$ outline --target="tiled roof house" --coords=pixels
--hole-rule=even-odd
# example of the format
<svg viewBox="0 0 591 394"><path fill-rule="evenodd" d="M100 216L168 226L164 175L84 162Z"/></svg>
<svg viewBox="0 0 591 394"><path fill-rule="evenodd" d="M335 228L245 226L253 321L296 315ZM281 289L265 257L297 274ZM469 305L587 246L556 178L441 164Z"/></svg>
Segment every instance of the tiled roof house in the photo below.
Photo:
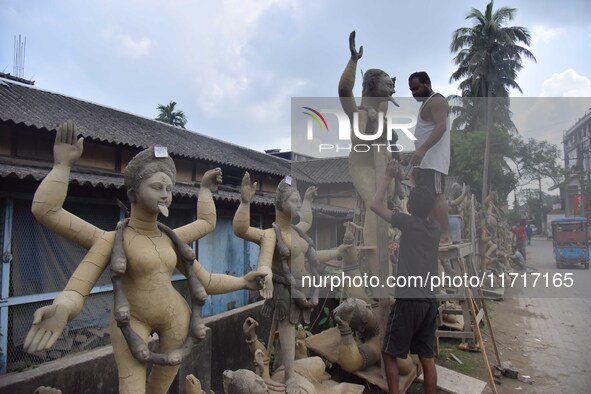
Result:
<svg viewBox="0 0 591 394"><path fill-rule="evenodd" d="M30 209L33 193L52 165L52 148L56 128L67 119L76 123L78 133L85 138L83 156L72 170L66 208L75 214L105 230L112 229L124 214L116 200L126 203L122 172L129 160L140 150L156 145L166 146L177 167L177 181L170 218L164 222L174 227L194 220L199 181L207 168L222 167L224 181L215 195L218 223L215 232L200 240L196 246L199 261L211 272L227 272L240 276L257 266L258 247L234 236L231 229L231 221L240 199L238 186L246 170L260 186L251 207L252 225L268 228L274 219L273 201L275 188L283 176L290 174L298 179L301 193L307 185L317 183L321 192L314 209L319 217L310 233L320 243L334 247L342 234L342 223L351 216L352 204L341 199L345 196L352 199L351 185L346 182L346 159L311 160L297 163L95 103L44 90L0 75L0 209L3 264L1 290L4 303L0 305L0 365L4 372L23 360L22 344L35 309L52 299L62 288L86 251L61 239L38 224L32 216ZM112 303L109 274L104 272L80 317L70 323L71 331L108 324L108 311ZM205 313L213 314L253 301L258 293L236 292L229 295L210 297L204 309ZM181 275L173 277L176 286L182 290L184 281Z"/></svg>

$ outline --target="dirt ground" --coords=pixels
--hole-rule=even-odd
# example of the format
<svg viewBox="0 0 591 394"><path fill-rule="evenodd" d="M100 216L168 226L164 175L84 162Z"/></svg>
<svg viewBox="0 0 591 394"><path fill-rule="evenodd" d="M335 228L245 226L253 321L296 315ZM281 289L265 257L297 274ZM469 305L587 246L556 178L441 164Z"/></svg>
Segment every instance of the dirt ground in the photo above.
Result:
<svg viewBox="0 0 591 394"><path fill-rule="evenodd" d="M497 388L498 393L553 393L578 394L591 392L591 340L589 340L589 331L591 327L591 298L589 293L591 278L591 271L575 266L557 269L552 253L552 242L544 237L534 237L528 249L527 261L528 271L524 284L520 276L520 283L506 289L504 299L500 301L491 301L487 303L494 333L501 361L510 361L519 372L519 376L530 376L533 382L529 384L519 380L503 377ZM547 274L564 280L566 273L573 279L573 286L567 288L561 280L548 284L538 282L536 288L532 287L535 276ZM484 334L485 344L489 360L492 365L497 363L490 335Z"/></svg>
<svg viewBox="0 0 591 394"><path fill-rule="evenodd" d="M513 367L517 369L520 377L529 376L532 383L506 377L501 378L501 384L496 386L498 393L549 394L576 394L591 393L591 271L578 266L569 266L557 269L553 256L552 241L542 237L534 237L527 249L527 273L511 286L506 286L504 297L502 301L486 301L499 354L500 361L510 361ZM460 340L442 340L440 354L436 361L440 365L487 382L487 375L481 354L456 349ZM497 362L489 327L483 324L482 329L489 362L493 367ZM422 385L416 382L407 393L413 394L422 393ZM568 276L572 279L572 286L566 288L564 279ZM451 352L462 361L461 365L450 357ZM544 284L543 278L546 274L550 281ZM543 279L533 286L535 277ZM374 389L365 393L381 392ZM554 283L551 278L559 278ZM488 387L486 393L492 392Z"/></svg>

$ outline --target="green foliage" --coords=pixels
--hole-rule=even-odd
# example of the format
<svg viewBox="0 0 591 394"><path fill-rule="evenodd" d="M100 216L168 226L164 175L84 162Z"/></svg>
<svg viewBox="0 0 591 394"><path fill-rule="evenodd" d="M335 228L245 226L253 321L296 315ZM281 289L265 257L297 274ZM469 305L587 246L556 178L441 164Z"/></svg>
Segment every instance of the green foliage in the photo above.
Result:
<svg viewBox="0 0 591 394"><path fill-rule="evenodd" d="M168 105L158 105L159 115L155 119L159 121L173 125L178 127L185 128L187 121L185 113L181 110L175 111L175 108L177 103L171 100Z"/></svg>
<svg viewBox="0 0 591 394"><path fill-rule="evenodd" d="M452 131L462 131L467 132L486 129L487 115L487 106L486 99L479 97L472 97L466 95L470 92L465 92L466 96L462 97L458 96L451 96L448 98L450 103L450 111L454 116L452 123ZM506 130L507 134L516 134L518 130L511 119L512 112L510 110L510 99L505 97L491 99L492 115L491 123L502 130Z"/></svg>
<svg viewBox="0 0 591 394"><path fill-rule="evenodd" d="M561 157L561 151L557 146L546 141L539 141L531 138L526 141L519 137L513 137L511 143L513 153L511 157L516 167L515 171L516 177L520 184L526 184L534 180L548 178L552 179L554 183L560 183L564 177L564 170L558 163L558 158Z"/></svg>
<svg viewBox="0 0 591 394"><path fill-rule="evenodd" d="M522 219L522 218L520 213L516 211L512 211L507 214L507 223L511 224L515 224L520 222Z"/></svg>
<svg viewBox="0 0 591 394"><path fill-rule="evenodd" d="M471 190L481 190L482 186L482 179L484 163L482 159L484 154L485 136L485 131L473 131L471 132L452 132L452 153L450 167L450 174L460 177L463 182L470 186ZM505 155L511 151L510 138L507 133L497 129L493 129L491 135L491 157L489 169L489 177L492 188L497 191L500 201L504 202L510 192L514 189L515 183L514 176L507 164L505 160Z"/></svg>
<svg viewBox="0 0 591 394"><path fill-rule="evenodd" d="M506 25L513 19L516 12L515 8L502 7L493 11L494 1L489 1L484 12L473 8L465 19L473 21L472 27L463 27L454 31L450 48L452 53L458 52L453 61L459 67L450 78L450 82L461 81L459 86L463 96L476 97L508 97L509 89L514 88L521 92L520 86L516 82L517 74L522 68L522 58L527 58L535 61L533 54L521 44L529 46L531 42L531 38L526 28Z"/></svg>
<svg viewBox="0 0 591 394"><path fill-rule="evenodd" d="M319 320L318 325L322 332L323 331L330 328L335 327L335 322L331 311L328 307L324 307L323 310L323 317Z"/></svg>
<svg viewBox="0 0 591 394"><path fill-rule="evenodd" d="M450 47L451 53L457 53L453 60L458 67L450 78L450 82L459 81L459 87L464 97L508 98L510 88L521 90L517 82L517 74L522 68L522 58L528 58L535 61L535 56L525 47L530 45L531 38L526 28L507 25L514 17L516 9L505 7L494 10L494 2L490 0L484 12L473 8L465 19L472 21L472 26L460 28L454 31ZM489 189L497 190L502 199L511 181L506 171L502 170L505 161L498 160L489 144L489 136L491 142L495 140L491 134L495 128L508 133L516 129L510 119L509 100L498 99L483 106L481 101L465 103L460 112L452 106L452 112L459 116L454 125L455 130L469 131L485 129L489 135L482 142L484 163L479 167L484 172L479 181L476 174L471 174L470 182L482 184L482 193L486 195Z"/></svg>

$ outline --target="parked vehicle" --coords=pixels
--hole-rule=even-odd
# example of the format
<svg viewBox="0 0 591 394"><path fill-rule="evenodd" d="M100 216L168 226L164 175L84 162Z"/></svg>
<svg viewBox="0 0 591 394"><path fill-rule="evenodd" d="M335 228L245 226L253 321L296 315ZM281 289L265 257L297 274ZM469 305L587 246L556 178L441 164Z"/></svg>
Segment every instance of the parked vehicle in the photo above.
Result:
<svg viewBox="0 0 591 394"><path fill-rule="evenodd" d="M551 222L555 220L560 219L565 217L565 214L547 214L546 221L546 230L547 238L552 238L552 231Z"/></svg>
<svg viewBox="0 0 591 394"><path fill-rule="evenodd" d="M556 267L560 268L567 264L581 264L588 270L590 258L588 241L589 242L587 229L588 225L587 219L583 217L569 217L552 221L551 223L554 251L554 255L556 262Z"/></svg>

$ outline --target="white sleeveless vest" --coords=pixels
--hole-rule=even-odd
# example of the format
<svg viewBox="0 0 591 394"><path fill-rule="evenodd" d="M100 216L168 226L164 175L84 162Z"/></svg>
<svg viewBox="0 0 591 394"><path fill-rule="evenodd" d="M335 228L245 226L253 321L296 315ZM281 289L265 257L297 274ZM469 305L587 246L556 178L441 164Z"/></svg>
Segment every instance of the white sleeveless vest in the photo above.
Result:
<svg viewBox="0 0 591 394"><path fill-rule="evenodd" d="M450 158L450 127L449 116L446 123L446 130L440 140L427 151L419 167L423 169L432 169L447 175L449 170ZM421 117L422 110L429 101L436 93L433 93L422 105L420 108L414 135L417 139L415 142L415 149L419 148L428 138L434 129L435 127L435 123L426 121Z"/></svg>

